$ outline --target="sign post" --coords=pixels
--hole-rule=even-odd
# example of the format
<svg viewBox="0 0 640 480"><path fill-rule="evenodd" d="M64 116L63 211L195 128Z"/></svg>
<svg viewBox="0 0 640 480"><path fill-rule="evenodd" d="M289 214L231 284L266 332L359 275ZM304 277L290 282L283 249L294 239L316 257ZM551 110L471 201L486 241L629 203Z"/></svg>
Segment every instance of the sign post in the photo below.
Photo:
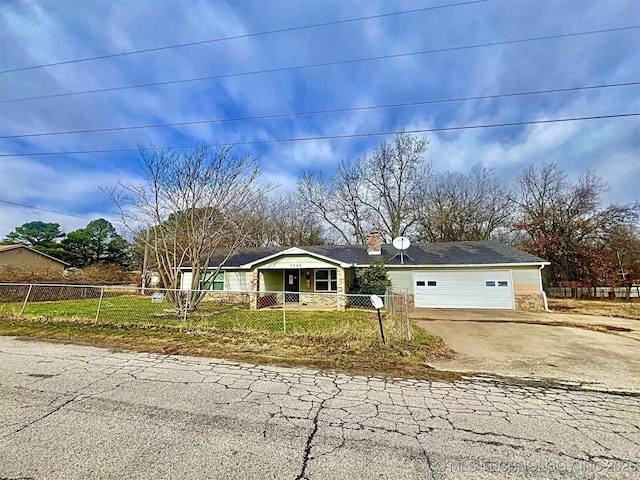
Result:
<svg viewBox="0 0 640 480"><path fill-rule="evenodd" d="M384 304L381 298L377 295L371 295L370 299L373 306L377 311L378 318L380 330L383 345L384 344L386 344L385 338L384 336L383 327L381 319L380 308L383 308Z"/></svg>

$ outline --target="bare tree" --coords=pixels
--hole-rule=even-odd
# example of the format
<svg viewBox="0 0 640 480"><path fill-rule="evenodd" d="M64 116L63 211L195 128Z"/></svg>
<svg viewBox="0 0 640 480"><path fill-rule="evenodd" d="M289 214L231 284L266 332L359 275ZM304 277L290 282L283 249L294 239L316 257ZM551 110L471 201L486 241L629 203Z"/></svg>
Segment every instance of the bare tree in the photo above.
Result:
<svg viewBox="0 0 640 480"><path fill-rule="evenodd" d="M189 151L175 152L171 150L155 148L147 149L140 148L141 164L145 177L141 184L121 184L116 188L103 188L120 210L123 223L133 231L146 225L150 232L147 244L154 259L162 283L169 289L180 289L180 265L187 262L191 265L193 275L189 291L182 293L169 292L168 299L180 309L194 309L205 294L198 291L201 283L207 283L218 274L222 265L245 241L266 194L273 186L259 184L260 167L257 160L249 155L234 156L232 147L201 145ZM225 247L216 271L210 273L207 268L215 253L219 256Z"/></svg>
<svg viewBox="0 0 640 480"><path fill-rule="evenodd" d="M298 191L307 209L328 226L337 236L336 240L340 243L364 243L368 232L366 207L359 200L363 186L359 170L350 163L342 161L334 177L326 179L324 175L305 172L298 183Z"/></svg>
<svg viewBox="0 0 640 480"><path fill-rule="evenodd" d="M374 214L372 220L375 229L381 232L389 240L401 235L408 235L413 232L412 228L418 220L418 207L421 201L422 186L430 176L431 168L424 160L423 156L428 147L429 141L400 132L391 143L384 141L371 156L360 161L360 175L365 186L363 195L360 199Z"/></svg>
<svg viewBox="0 0 640 480"><path fill-rule="evenodd" d="M512 199L517 207L515 227L522 235L524 247L531 252L551 261L549 281L598 282L608 269L603 261L602 251L609 237L608 233L636 221L638 217L638 205L624 204L612 204L605 207L601 206L601 196L607 189L606 184L592 171L585 171L574 185L570 182L565 172L551 162L538 168L531 166L519 174L516 179L517 188Z"/></svg>
<svg viewBox="0 0 640 480"><path fill-rule="evenodd" d="M491 170L483 168L475 168L466 174L446 172L432 176L423 186L421 201L419 208L419 239L431 242L489 240L501 229L508 227L513 210L507 189Z"/></svg>
<svg viewBox="0 0 640 480"><path fill-rule="evenodd" d="M306 208L303 200L296 194L290 192L270 199L271 207L267 213L268 217L263 228L257 237L261 239L261 245L270 246L303 246L324 244L323 228L316 216Z"/></svg>
<svg viewBox="0 0 640 480"><path fill-rule="evenodd" d="M308 208L332 229L344 243L365 243L367 235L372 230L380 231L388 240L401 235L412 234L417 220L417 210L422 185L430 175L430 165L422 158L428 147L428 141L400 132L391 143L385 141L369 156L365 156L354 162L342 161L333 178L327 179L321 174L317 175L306 171L299 182L298 189Z"/></svg>

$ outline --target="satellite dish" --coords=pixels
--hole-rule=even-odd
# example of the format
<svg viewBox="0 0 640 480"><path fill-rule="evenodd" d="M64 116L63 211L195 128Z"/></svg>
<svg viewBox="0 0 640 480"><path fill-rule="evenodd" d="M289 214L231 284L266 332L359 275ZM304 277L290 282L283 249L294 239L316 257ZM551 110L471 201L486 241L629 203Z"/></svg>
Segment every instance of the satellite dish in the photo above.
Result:
<svg viewBox="0 0 640 480"><path fill-rule="evenodd" d="M402 236L394 238L392 242L392 243L395 248L402 251L402 250L406 250L410 245L411 244L409 238Z"/></svg>
<svg viewBox="0 0 640 480"><path fill-rule="evenodd" d="M404 250L408 249L411 243L408 237L400 236L393 239L392 243L394 247L400 251L399 253L400 257L401 264L404 264ZM395 254L390 260L396 257L399 254ZM410 257L407 255L408 258L412 258Z"/></svg>

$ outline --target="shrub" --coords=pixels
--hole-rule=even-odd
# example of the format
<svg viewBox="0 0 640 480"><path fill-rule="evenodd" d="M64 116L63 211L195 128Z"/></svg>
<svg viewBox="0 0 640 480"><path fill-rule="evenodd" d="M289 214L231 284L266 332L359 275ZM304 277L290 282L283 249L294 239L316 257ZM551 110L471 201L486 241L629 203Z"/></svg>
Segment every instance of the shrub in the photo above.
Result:
<svg viewBox="0 0 640 480"><path fill-rule="evenodd" d="M130 284L134 279L133 275L120 266L115 264L95 264L84 268L68 272L65 276L66 278L66 283L88 285L103 285Z"/></svg>
<svg viewBox="0 0 640 480"><path fill-rule="evenodd" d="M49 269L26 268L4 265L0 267L0 282L9 283L65 283L65 277L61 270Z"/></svg>
<svg viewBox="0 0 640 480"><path fill-rule="evenodd" d="M378 265L371 265L365 268L356 269L355 277L350 289L350 293L363 294L369 294L384 295L387 288L391 285L391 281L388 279L387 270L382 264Z"/></svg>
<svg viewBox="0 0 640 480"><path fill-rule="evenodd" d="M9 266L0 266L0 283L26 283L39 284L46 283L57 284L102 285L132 284L136 280L135 276L131 274L120 266L113 264L95 264L84 268L68 270L63 273L59 270L54 270L27 268L21 268Z"/></svg>

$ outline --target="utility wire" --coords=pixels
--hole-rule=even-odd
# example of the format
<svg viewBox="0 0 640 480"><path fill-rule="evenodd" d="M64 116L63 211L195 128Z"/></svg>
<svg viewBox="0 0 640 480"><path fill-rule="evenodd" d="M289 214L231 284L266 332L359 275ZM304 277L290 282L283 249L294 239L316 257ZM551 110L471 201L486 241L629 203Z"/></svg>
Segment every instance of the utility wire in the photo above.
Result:
<svg viewBox="0 0 640 480"><path fill-rule="evenodd" d="M470 45L438 49L354 59L295 66L217 75L186 79L140 84L63 93L3 100L0 103L8 103L71 96L149 87L166 85L187 83L218 79L280 72L339 65L358 63L428 54L463 50L487 47L545 40L589 35L622 31L640 28L640 25L607 29L545 36Z"/></svg>
<svg viewBox="0 0 640 480"><path fill-rule="evenodd" d="M92 220L91 218L70 214L52 210L45 209L37 207L9 201L0 199L0 203L8 204L10 205L37 210L43 211L56 214L82 219L88 220Z"/></svg>
<svg viewBox="0 0 640 480"><path fill-rule="evenodd" d="M219 38L151 48L130 51L56 62L16 68L0 71L0 74L29 70L48 67L118 57L186 47L221 42L240 39L274 34L322 27L388 17L397 16L433 10L479 3L483 3L489 0L475 0L458 3L442 5L389 13L354 18L286 28Z"/></svg>
<svg viewBox="0 0 640 480"><path fill-rule="evenodd" d="M289 143L306 141L331 140L386 136L402 133L420 133L454 131L477 129L521 126L528 125L593 120L632 117L640 116L640 113L630 113L566 118L490 124L471 125L452 127L445 127L425 129L405 130L343 135L304 137L281 139L249 141L242 142L188 145L178 146L146 147L114 149L87 150L51 152L0 154L1 157L68 155L108 153L120 153L152 150L175 149L186 149L201 146L226 146L249 145L258 145L280 143Z"/></svg>
<svg viewBox="0 0 640 480"><path fill-rule="evenodd" d="M85 133L107 132L170 127L233 122L261 120L331 114L382 109L410 107L426 105L472 101L554 93L559 93L639 85L640 82L625 82L627 83L608 84L552 89L536 91L520 92L448 99L443 99L379 105L312 111L275 114L247 117L241 117L180 122L103 128L25 134L0 136L0 139L6 139L65 135Z"/></svg>

